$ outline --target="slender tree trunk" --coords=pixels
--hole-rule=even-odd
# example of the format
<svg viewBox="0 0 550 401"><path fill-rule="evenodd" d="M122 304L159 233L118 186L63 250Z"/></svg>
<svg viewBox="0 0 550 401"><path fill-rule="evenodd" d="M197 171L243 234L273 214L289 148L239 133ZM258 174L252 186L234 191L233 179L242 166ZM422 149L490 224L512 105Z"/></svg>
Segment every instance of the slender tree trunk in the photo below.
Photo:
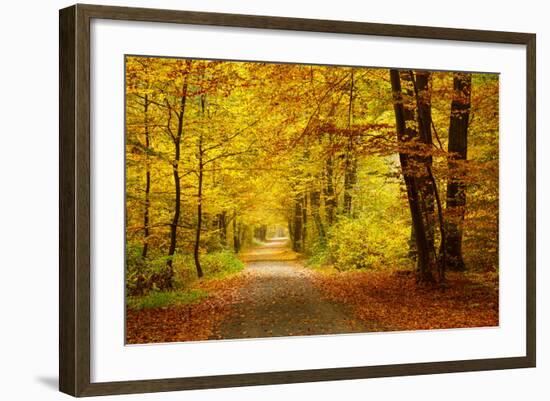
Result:
<svg viewBox="0 0 550 401"><path fill-rule="evenodd" d="M227 245L227 213L228 212L224 211L218 215L218 228L220 232L220 240L222 245L225 246Z"/></svg>
<svg viewBox="0 0 550 401"><path fill-rule="evenodd" d="M267 226L265 225L261 225L260 228L260 240L265 242L267 239Z"/></svg>
<svg viewBox="0 0 550 401"><path fill-rule="evenodd" d="M235 253L239 253L240 249L240 244L239 235L237 227L237 213L234 209L233 216L232 226L233 230L233 243L234 251Z"/></svg>
<svg viewBox="0 0 550 401"><path fill-rule="evenodd" d="M320 191L316 188L310 192L310 201L311 211L315 224L318 236L319 242L324 246L326 242L326 236L323 222L321 218L319 208L320 210Z"/></svg>
<svg viewBox="0 0 550 401"><path fill-rule="evenodd" d="M329 226L330 226L334 223L335 217L336 202L334 184L334 171L333 158L331 154L327 158L325 165L325 179L326 179L324 191L325 201L325 208L327 221Z"/></svg>
<svg viewBox="0 0 550 401"><path fill-rule="evenodd" d="M175 151L173 163L172 162L175 191L175 195L174 204L175 204L174 213L170 227L170 240L167 264L167 271L161 284L162 288L172 289L173 267L173 259L177 245L177 231L181 210L181 185L179 173L179 167L181 148L181 140L182 136L188 84L187 79L187 72L186 74L182 89L182 94L180 102L180 109L177 113L178 122L176 134L173 138L174 147ZM172 113L171 109L168 113Z"/></svg>
<svg viewBox="0 0 550 401"><path fill-rule="evenodd" d="M241 249L244 243L245 245L246 243L246 241L247 227L241 220L238 225L239 241L239 245Z"/></svg>
<svg viewBox="0 0 550 401"><path fill-rule="evenodd" d="M194 258L197 274L200 279L203 275L202 268L200 262L200 245L202 225L202 198L203 176L203 171L204 167L202 163L202 147L199 151L200 154L199 159L198 189L197 196L197 223L195 239L194 250Z"/></svg>
<svg viewBox="0 0 550 401"><path fill-rule="evenodd" d="M294 249L294 235L292 219L291 217L288 217L287 223L287 227L289 236L293 249Z"/></svg>
<svg viewBox="0 0 550 401"><path fill-rule="evenodd" d="M345 216L352 217L353 215L353 197L352 192L357 180L357 161L353 153L353 146L350 144L346 157L346 163L344 179L344 190L343 209L343 213ZM350 138L350 142L353 140Z"/></svg>
<svg viewBox="0 0 550 401"><path fill-rule="evenodd" d="M302 252L305 251L306 247L307 235L307 219L308 221L307 212L307 193L305 190L302 197L302 233L301 237L302 241Z"/></svg>
<svg viewBox="0 0 550 401"><path fill-rule="evenodd" d="M303 246L302 235L303 231L302 226L302 201L301 197L297 194L294 201L294 210L292 227L293 231L292 240L293 238L293 250L296 252L303 252Z"/></svg>
<svg viewBox="0 0 550 401"><path fill-rule="evenodd" d="M144 127L145 145L146 159L145 163L146 173L145 177L146 181L145 185L144 204L144 234L143 247L141 256L144 260L147 256L148 250L148 242L150 233L149 226L150 192L151 184L151 174L149 150L150 148L150 137L148 115L148 111L149 103L148 96L146 93L144 101Z"/></svg>
<svg viewBox="0 0 550 401"><path fill-rule="evenodd" d="M201 278L203 274L202 268L200 262L200 245L202 225L203 216L202 213L202 200L203 190L204 168L203 158L204 154L203 147L203 136L202 131L199 135L198 150L198 179L197 202L197 224L195 236L194 253L194 257L195 265L198 277ZM202 113L204 116L205 106L204 94L201 98L201 105Z"/></svg>
<svg viewBox="0 0 550 401"><path fill-rule="evenodd" d="M344 189L344 195L343 214L348 217L352 217L352 205L353 197L352 192L357 180L357 160L355 156L355 148L354 144L355 140L353 133L351 132L351 128L353 117L353 107L354 85L354 73L352 68L351 72L349 97L348 114L348 142L346 147L345 160Z"/></svg>
<svg viewBox="0 0 550 401"><path fill-rule="evenodd" d="M419 194L419 190L415 176L411 172L411 156L407 153L401 150L399 157L402 170L407 191L407 196L411 213L412 223L414 227L417 252L418 279L420 282L429 283L435 281L432 272L435 266L435 260L429 248L429 239L425 226L423 216L424 212ZM390 72L390 77L393 95L397 137L398 141L402 145L411 140L416 134L411 123L414 119L414 113L412 108L404 106L404 102L399 71L391 69Z"/></svg>
<svg viewBox="0 0 550 401"><path fill-rule="evenodd" d="M445 248L449 269L462 272L465 268L462 252L463 223L466 203L466 187L462 178L463 174L459 174L460 162L467 160L467 136L471 103L471 74L455 73L453 81L454 90L451 108L448 149L449 155L448 165L450 177L447 186L447 194L446 205L448 218L446 224L448 234Z"/></svg>

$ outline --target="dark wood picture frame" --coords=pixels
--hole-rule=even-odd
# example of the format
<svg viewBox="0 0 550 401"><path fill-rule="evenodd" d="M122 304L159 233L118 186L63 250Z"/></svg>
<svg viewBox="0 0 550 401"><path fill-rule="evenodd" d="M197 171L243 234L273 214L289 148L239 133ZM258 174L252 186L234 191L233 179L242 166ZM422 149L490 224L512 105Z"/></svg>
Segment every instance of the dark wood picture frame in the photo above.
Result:
<svg viewBox="0 0 550 401"><path fill-rule="evenodd" d="M60 101L59 105L60 133L59 147L60 153L60 187L59 215L60 221L59 366L59 387L62 392L75 396L86 396L212 388L381 377L533 367L536 362L536 331L535 200L535 179L536 61L535 56L536 34L396 25L227 14L87 5L78 4L61 10L59 18L60 39ZM514 44L526 45L527 99L526 141L527 145L526 287L526 356L516 357L372 366L223 375L112 382L91 383L90 376L91 353L90 348L90 83L90 22L93 18L104 19L270 29L415 38Z"/></svg>

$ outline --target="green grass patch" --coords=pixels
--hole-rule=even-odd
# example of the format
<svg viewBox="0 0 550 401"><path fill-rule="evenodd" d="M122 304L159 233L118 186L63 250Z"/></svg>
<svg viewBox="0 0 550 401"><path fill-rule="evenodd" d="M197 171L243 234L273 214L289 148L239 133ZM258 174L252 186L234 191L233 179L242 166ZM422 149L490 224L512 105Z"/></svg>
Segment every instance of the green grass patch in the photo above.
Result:
<svg viewBox="0 0 550 401"><path fill-rule="evenodd" d="M244 263L238 259L234 253L230 251L222 251L214 253L201 255L201 264L206 278L217 278L215 279L223 278L241 271L244 269Z"/></svg>
<svg viewBox="0 0 550 401"><path fill-rule="evenodd" d="M181 305L196 303L208 297L208 292L200 289L191 289L193 290L181 291L153 291L144 296L127 296L127 306L132 309L147 309Z"/></svg>
<svg viewBox="0 0 550 401"><path fill-rule="evenodd" d="M204 274L202 280L217 279L223 278L231 275L243 270L244 265L232 251L224 250L200 255L201 266ZM175 256L174 263L174 285L176 289L187 289L193 287L198 279L195 265L193 255L189 254L184 254Z"/></svg>

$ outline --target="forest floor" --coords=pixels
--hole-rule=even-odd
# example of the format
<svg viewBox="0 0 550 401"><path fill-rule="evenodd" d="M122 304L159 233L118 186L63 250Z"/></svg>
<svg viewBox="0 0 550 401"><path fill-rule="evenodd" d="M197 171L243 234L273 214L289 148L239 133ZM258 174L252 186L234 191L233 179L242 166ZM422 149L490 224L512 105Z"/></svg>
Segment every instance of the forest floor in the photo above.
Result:
<svg viewBox="0 0 550 401"><path fill-rule="evenodd" d="M313 276L319 273L304 267L297 259L296 254L289 250L285 240L270 240L263 246L255 248L241 257L246 263L247 284L240 289L239 302L235 304L230 312L213 334L212 338L217 339L252 338L299 335L311 335L379 331L378 323L359 320L348 307L323 297L318 288L314 285Z"/></svg>
<svg viewBox="0 0 550 401"><path fill-rule="evenodd" d="M127 342L131 344L217 339L226 339L366 332L496 326L498 322L498 277L485 274L448 274L448 288L443 290L418 287L411 275L398 274L394 269L337 272L332 269L308 269L293 251L288 249L287 240L271 240L239 256L246 265L244 270L232 276L219 279L200 281L194 288L208 293L208 297L189 304L138 310L127 308Z"/></svg>

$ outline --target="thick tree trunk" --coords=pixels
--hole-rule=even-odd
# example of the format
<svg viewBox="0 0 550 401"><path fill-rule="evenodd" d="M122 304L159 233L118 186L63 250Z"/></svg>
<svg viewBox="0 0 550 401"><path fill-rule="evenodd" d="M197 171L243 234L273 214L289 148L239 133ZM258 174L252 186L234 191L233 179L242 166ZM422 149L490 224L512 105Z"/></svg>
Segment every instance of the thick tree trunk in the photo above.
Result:
<svg viewBox="0 0 550 401"><path fill-rule="evenodd" d="M161 284L161 288L170 289L172 288L173 268L173 259L177 245L177 231L181 210L181 185L179 173L179 167L181 148L181 140L182 136L188 84L186 74L182 89L182 94L180 102L180 109L177 114L178 122L176 134L174 135L173 140L175 153L173 163L172 161L175 192L174 206L175 205L173 218L170 227L170 240L167 264L167 271L162 280ZM172 113L171 109L168 113Z"/></svg>
<svg viewBox="0 0 550 401"><path fill-rule="evenodd" d="M145 146L146 158L145 163L146 173L145 177L146 181L145 185L144 204L144 216L143 220L144 224L144 236L142 253L141 255L144 260L147 256L148 250L148 242L150 233L149 226L150 192L151 184L151 174L149 150L150 146L150 137L148 117L148 111L149 103L148 96L146 93L144 101L144 126Z"/></svg>
<svg viewBox="0 0 550 401"><path fill-rule="evenodd" d="M444 221L442 204L434 175L432 169L433 162L431 152L433 144L432 137L431 94L430 87L431 73L426 71L420 71L416 73L416 79L411 70L410 75L413 84L416 98L418 123L421 141L426 145L426 150L427 154L420 159L421 164L425 166L425 171L420 178L421 182L420 188L425 204L425 219L430 250L435 257L436 253L435 248L435 212L434 201L437 205L441 247L445 250L446 238L446 231L444 225ZM445 280L446 256L446 252L442 252L438 261L439 282L443 284Z"/></svg>
<svg viewBox="0 0 550 401"><path fill-rule="evenodd" d="M451 108L448 149L449 155L448 167L450 176L447 186L447 196L446 205L448 218L446 224L448 234L445 248L449 269L457 271L465 270L462 252L463 223L466 203L466 187L460 173L460 163L456 162L467 160L467 136L471 103L471 74L461 73L455 73L453 81L454 90Z"/></svg>
<svg viewBox="0 0 550 401"><path fill-rule="evenodd" d="M415 75L411 70L408 77L412 83L417 106L417 119L419 139L427 147L423 152L430 152L433 143L432 138L431 126L432 122L431 111L431 96L429 88L429 84L431 77L430 72L424 71L417 71ZM423 205L425 226L427 231L429 247L431 252L435 253L434 237L435 225L435 209L434 205L435 197L435 189L429 174L433 162L431 154L429 153L426 155L415 157L419 164L424 166L424 170L420 175L417 180Z"/></svg>
<svg viewBox="0 0 550 401"><path fill-rule="evenodd" d="M411 159L410 155L401 150L399 157L402 170L407 191L407 196L411 213L412 223L414 227L417 252L418 281L428 283L435 281L432 272L435 267L435 258L429 248L429 238L425 226L423 217L424 212L419 193L420 193L415 176L411 173ZM404 102L401 85L400 75L398 70L390 70L390 77L393 95L397 137L400 144L403 144L411 140L417 134L414 130L412 122L414 121L414 109L410 107L405 107Z"/></svg>
<svg viewBox="0 0 550 401"><path fill-rule="evenodd" d="M409 251L408 249L408 255L412 260L416 261L417 254L416 247L416 238L414 228L413 224L412 226L411 224L410 235L408 242Z"/></svg>

